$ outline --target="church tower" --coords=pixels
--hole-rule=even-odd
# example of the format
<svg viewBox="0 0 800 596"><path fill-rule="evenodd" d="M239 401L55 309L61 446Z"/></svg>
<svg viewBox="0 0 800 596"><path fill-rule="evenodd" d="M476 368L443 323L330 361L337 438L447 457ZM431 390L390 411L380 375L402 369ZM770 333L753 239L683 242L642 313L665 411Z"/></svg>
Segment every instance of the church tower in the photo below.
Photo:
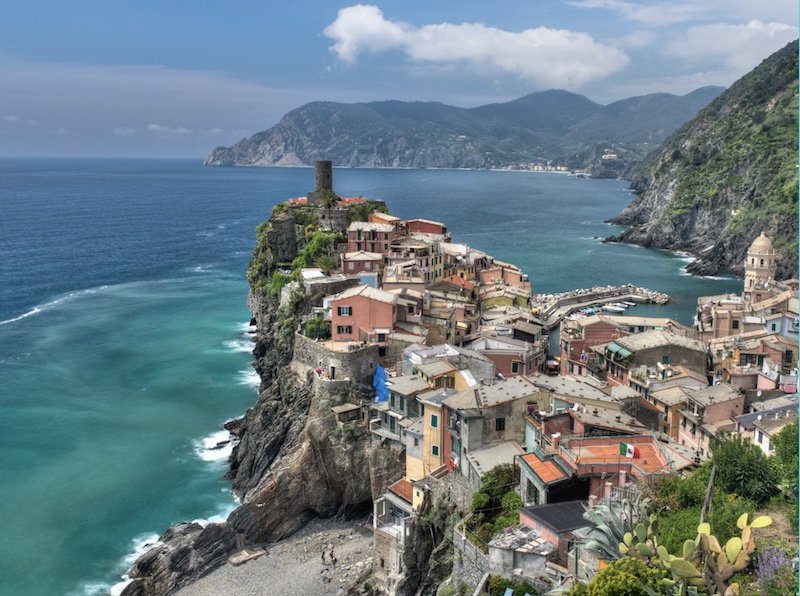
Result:
<svg viewBox="0 0 800 596"><path fill-rule="evenodd" d="M772 242L763 231L760 236L754 240L748 250L745 265L744 288L744 297L746 301L755 302L765 299L770 295L766 290L768 284L774 281L777 266L775 252Z"/></svg>

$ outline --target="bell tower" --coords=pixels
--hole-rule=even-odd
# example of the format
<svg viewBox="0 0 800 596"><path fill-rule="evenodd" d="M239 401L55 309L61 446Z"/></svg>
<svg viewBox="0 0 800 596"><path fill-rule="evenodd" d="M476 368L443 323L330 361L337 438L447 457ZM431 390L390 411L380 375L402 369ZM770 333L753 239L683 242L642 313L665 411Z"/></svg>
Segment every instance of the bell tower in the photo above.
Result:
<svg viewBox="0 0 800 596"><path fill-rule="evenodd" d="M745 263L744 290L744 297L746 301L757 302L768 297L767 287L774 279L777 267L775 251L771 239L762 232L759 237L754 240L748 250Z"/></svg>

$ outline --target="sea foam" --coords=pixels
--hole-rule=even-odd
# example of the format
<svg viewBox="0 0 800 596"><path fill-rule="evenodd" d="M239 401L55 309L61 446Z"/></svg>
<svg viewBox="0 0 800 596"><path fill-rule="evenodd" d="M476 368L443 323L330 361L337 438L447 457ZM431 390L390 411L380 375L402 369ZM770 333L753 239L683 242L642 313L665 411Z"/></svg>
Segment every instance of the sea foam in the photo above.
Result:
<svg viewBox="0 0 800 596"><path fill-rule="evenodd" d="M239 353L252 353L254 346L254 342L249 338L239 338L226 341L223 344L229 351Z"/></svg>
<svg viewBox="0 0 800 596"><path fill-rule="evenodd" d="M243 385L247 385L255 387L259 387L261 380L257 372L252 368L247 368L247 369L239 371L239 384Z"/></svg>
<svg viewBox="0 0 800 596"><path fill-rule="evenodd" d="M195 455L200 459L207 462L226 461L230 456L234 447L238 441L226 430L221 430L193 442L194 450Z"/></svg>

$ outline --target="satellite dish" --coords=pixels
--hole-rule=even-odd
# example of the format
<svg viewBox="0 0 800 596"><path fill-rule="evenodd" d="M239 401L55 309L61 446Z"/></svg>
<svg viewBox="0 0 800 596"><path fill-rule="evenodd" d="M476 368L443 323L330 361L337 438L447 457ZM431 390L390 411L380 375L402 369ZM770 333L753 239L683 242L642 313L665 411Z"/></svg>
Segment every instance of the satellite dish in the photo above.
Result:
<svg viewBox="0 0 800 596"><path fill-rule="evenodd" d="M756 394L759 399L762 395L762 391L760 390L758 390Z"/></svg>
<svg viewBox="0 0 800 596"><path fill-rule="evenodd" d="M757 417L757 420L760 421L762 420L762 416L760 413Z"/></svg>

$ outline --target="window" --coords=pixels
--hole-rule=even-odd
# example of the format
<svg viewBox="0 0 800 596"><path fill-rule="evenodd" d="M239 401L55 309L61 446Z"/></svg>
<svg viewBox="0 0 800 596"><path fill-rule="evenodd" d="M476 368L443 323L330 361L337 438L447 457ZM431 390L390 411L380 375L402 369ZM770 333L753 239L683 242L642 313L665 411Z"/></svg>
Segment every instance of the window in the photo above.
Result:
<svg viewBox="0 0 800 596"><path fill-rule="evenodd" d="M404 411L405 411L405 397L402 395L400 395L399 398L399 408Z"/></svg>
<svg viewBox="0 0 800 596"><path fill-rule="evenodd" d="M776 331L776 324L774 323L771 324L771 329L772 331Z"/></svg>
<svg viewBox="0 0 800 596"><path fill-rule="evenodd" d="M337 314L340 316L351 316L352 314L352 307L350 306L341 306L337 307Z"/></svg>
<svg viewBox="0 0 800 596"><path fill-rule="evenodd" d="M384 240L388 240L389 239L389 235L388 233L384 233ZM388 246L387 244L386 246Z"/></svg>
<svg viewBox="0 0 800 596"><path fill-rule="evenodd" d="M682 417L681 423L681 427L684 428L686 428L687 424L687 419L686 417Z"/></svg>
<svg viewBox="0 0 800 596"><path fill-rule="evenodd" d="M495 418L495 430L498 431L504 431L505 429L505 417Z"/></svg>
<svg viewBox="0 0 800 596"><path fill-rule="evenodd" d="M512 362L511 366L511 370L512 374L519 374L520 362Z"/></svg>
<svg viewBox="0 0 800 596"><path fill-rule="evenodd" d="M439 454L439 446L437 445L432 445L431 450L432 455L434 456L438 456Z"/></svg>
<svg viewBox="0 0 800 596"><path fill-rule="evenodd" d="M395 393L391 391L389 395L390 407L394 408L396 399L395 398Z"/></svg>
<svg viewBox="0 0 800 596"><path fill-rule="evenodd" d="M380 342L385 342L386 340L386 334L382 333L379 333L377 336L377 341Z"/></svg>
<svg viewBox="0 0 800 596"><path fill-rule="evenodd" d="M353 262L349 262L348 265L348 269L352 271L355 268L355 264Z"/></svg>
<svg viewBox="0 0 800 596"><path fill-rule="evenodd" d="M763 441L763 432L760 430L758 430L757 435L757 440L760 445Z"/></svg>
<svg viewBox="0 0 800 596"><path fill-rule="evenodd" d="M389 246L388 243L384 243L384 250L388 250Z"/></svg>
<svg viewBox="0 0 800 596"><path fill-rule="evenodd" d="M418 447L419 445L419 440L416 436L413 440L413 443L415 447Z"/></svg>
<svg viewBox="0 0 800 596"><path fill-rule="evenodd" d="M667 355L663 355L662 358L662 364L669 364L669 356Z"/></svg>
<svg viewBox="0 0 800 596"><path fill-rule="evenodd" d="M337 334L349 335L352 334L352 326L347 325L349 326L337 326Z"/></svg>
<svg viewBox="0 0 800 596"><path fill-rule="evenodd" d="M732 323L732 329L739 329L739 325L740 321L738 320L733 320Z"/></svg>
<svg viewBox="0 0 800 596"><path fill-rule="evenodd" d="M407 310L408 314L414 314L414 305L410 304L407 306Z"/></svg>
<svg viewBox="0 0 800 596"><path fill-rule="evenodd" d="M437 428L438 426L438 416L434 414L431 414L430 419L430 424L432 428Z"/></svg>

